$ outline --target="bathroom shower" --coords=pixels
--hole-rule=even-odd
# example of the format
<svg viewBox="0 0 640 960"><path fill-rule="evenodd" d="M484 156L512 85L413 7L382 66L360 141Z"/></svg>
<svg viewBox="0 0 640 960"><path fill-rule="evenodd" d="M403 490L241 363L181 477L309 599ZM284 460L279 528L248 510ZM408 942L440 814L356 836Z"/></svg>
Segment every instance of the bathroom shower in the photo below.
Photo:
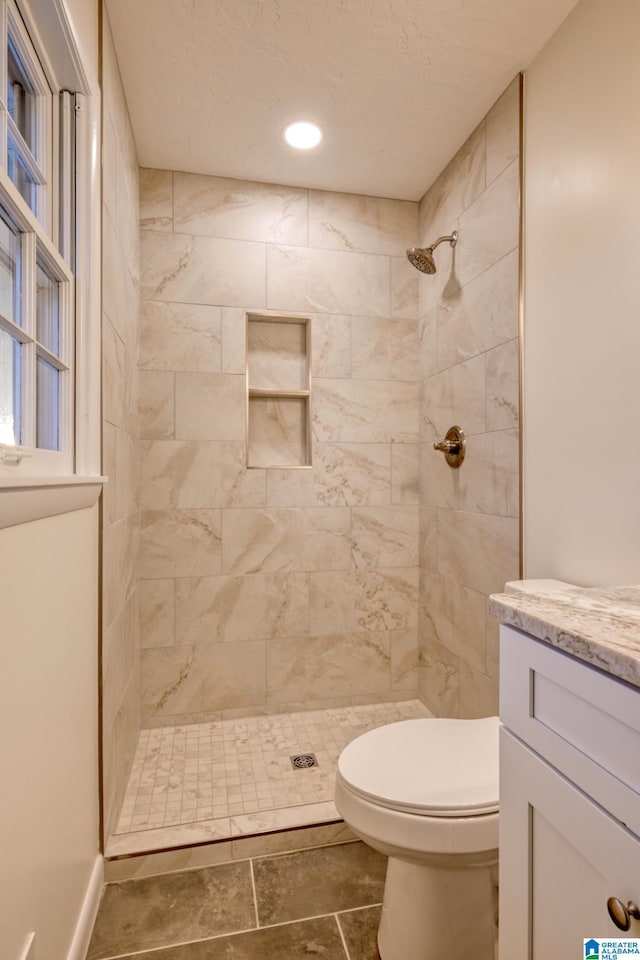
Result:
<svg viewBox="0 0 640 960"><path fill-rule="evenodd" d="M458 237L458 232L454 230L451 235L438 238L434 244L425 248L413 247L406 251L407 258L416 269L428 275L432 275L436 273L436 266L433 254L438 245L444 242L449 242L452 248L456 245Z"/></svg>

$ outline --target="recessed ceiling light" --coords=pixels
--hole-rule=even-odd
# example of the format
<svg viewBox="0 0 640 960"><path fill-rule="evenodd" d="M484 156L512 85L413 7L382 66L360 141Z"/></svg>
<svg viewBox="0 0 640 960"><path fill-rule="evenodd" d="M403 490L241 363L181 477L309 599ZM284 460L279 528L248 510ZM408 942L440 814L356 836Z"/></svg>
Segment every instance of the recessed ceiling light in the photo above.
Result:
<svg viewBox="0 0 640 960"><path fill-rule="evenodd" d="M318 126L309 122L295 122L288 125L283 133L287 143L293 147L304 150L316 147L322 138L322 132Z"/></svg>

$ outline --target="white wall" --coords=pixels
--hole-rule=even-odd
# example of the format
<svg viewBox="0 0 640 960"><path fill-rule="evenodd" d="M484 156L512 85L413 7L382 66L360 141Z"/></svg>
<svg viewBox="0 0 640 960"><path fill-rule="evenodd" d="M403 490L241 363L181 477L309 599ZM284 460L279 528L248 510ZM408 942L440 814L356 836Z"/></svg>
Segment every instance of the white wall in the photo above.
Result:
<svg viewBox="0 0 640 960"><path fill-rule="evenodd" d="M0 956L4 960L18 960L29 932L35 931L37 960L61 960L76 955L70 952L76 928L88 892L92 889L99 848L98 759L98 638L98 507L0 530L0 756L2 760L0 801ZM66 0L82 54L91 89L97 89L98 51L97 43L98 7L87 0ZM36 22L39 3L32 3Z"/></svg>
<svg viewBox="0 0 640 960"><path fill-rule="evenodd" d="M3 960L17 960L29 931L36 931L37 960L61 960L66 956L98 850L97 669L97 507L0 530L1 637L0 648L0 755L2 759L2 787L0 794L0 954Z"/></svg>
<svg viewBox="0 0 640 960"><path fill-rule="evenodd" d="M639 295L640 215L640 59L638 49L640 6L636 0L582 0L526 73L525 146L526 177L525 276L524 460L525 576L554 577L586 585L640 582L640 448L638 444L640 409L640 299Z"/></svg>

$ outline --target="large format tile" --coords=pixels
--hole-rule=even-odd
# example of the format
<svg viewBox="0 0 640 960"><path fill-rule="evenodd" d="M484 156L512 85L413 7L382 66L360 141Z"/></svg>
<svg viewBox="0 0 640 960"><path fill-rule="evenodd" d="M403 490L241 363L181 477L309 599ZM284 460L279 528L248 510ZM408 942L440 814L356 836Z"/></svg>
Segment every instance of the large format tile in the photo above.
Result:
<svg viewBox="0 0 640 960"><path fill-rule="evenodd" d="M221 566L220 511L207 509L168 509L166 510L144 511L142 515L142 537L140 575L144 578L162 578L219 575Z"/></svg>
<svg viewBox="0 0 640 960"><path fill-rule="evenodd" d="M438 572L445 576L456 580L481 593L488 594L501 591L507 581L516 579L518 575L518 546L519 528L517 518L497 517L480 514L472 514L448 510L445 523L438 523Z"/></svg>
<svg viewBox="0 0 640 960"><path fill-rule="evenodd" d="M425 379L436 373L438 369L437 354L437 307L420 317L418 325L418 351L419 379Z"/></svg>
<svg viewBox="0 0 640 960"><path fill-rule="evenodd" d="M268 575L184 579L176 582L175 604L176 618L176 642L180 644L197 644L217 642L233 642L299 635L308 632L309 596L308 575L303 573L276 573Z"/></svg>
<svg viewBox="0 0 640 960"><path fill-rule="evenodd" d="M311 319L311 341L312 373L313 377L321 377L342 378L351 376L351 318L347 316L323 314L312 314Z"/></svg>
<svg viewBox="0 0 640 960"><path fill-rule="evenodd" d="M221 312L221 337L222 343L221 366L221 372L231 374L239 374L246 375L246 341L247 313L245 309L236 307L222 307Z"/></svg>
<svg viewBox="0 0 640 960"><path fill-rule="evenodd" d="M238 375L210 373L178 372L175 376L175 439L245 442L246 406L246 388L245 377Z"/></svg>
<svg viewBox="0 0 640 960"><path fill-rule="evenodd" d="M128 951L139 951L255 927L250 870L248 863L233 863L207 868L107 885L87 955L87 960L121 955Z"/></svg>
<svg viewBox="0 0 640 960"><path fill-rule="evenodd" d="M127 262L126 255L122 248L123 237L119 235L109 216L105 215L102 219L103 226L102 237L103 259L102 263L103 275L111 281L104 284L102 292L102 308L114 326L126 346L135 350L137 335L137 317L139 308L138 291L130 269L133 265Z"/></svg>
<svg viewBox="0 0 640 960"><path fill-rule="evenodd" d="M518 333L518 316L519 272L518 253L516 249L461 289L437 308L435 318L437 333L437 369L444 369L516 337Z"/></svg>
<svg viewBox="0 0 640 960"><path fill-rule="evenodd" d="M486 429L485 406L485 358L484 354L461 363L439 373L422 382L420 405L420 439L424 441L433 441L443 439L450 426L457 424L463 429L466 435L484 433Z"/></svg>
<svg viewBox="0 0 640 960"><path fill-rule="evenodd" d="M270 309L281 310L386 317L390 311L390 265L388 257L361 253L353 253L288 246L269 246L267 258L267 305Z"/></svg>
<svg viewBox="0 0 640 960"><path fill-rule="evenodd" d="M108 317L103 312L102 321L102 391L103 419L118 427L125 427L125 386L127 382L126 367L129 359L123 341Z"/></svg>
<svg viewBox="0 0 640 960"><path fill-rule="evenodd" d="M324 960L347 960L335 917L319 917L310 919L189 944L143 954L138 960L285 960L307 960L311 956L319 955ZM367 932L365 928L355 931L348 927L352 942L356 945L366 942ZM370 953L354 953L351 960L369 960ZM133 956L121 960L136 960Z"/></svg>
<svg viewBox="0 0 640 960"><path fill-rule="evenodd" d="M263 925L280 923L304 917L319 915L380 903L382 898L386 868L386 858L363 843L357 842L253 861L259 921Z"/></svg>
<svg viewBox="0 0 640 960"><path fill-rule="evenodd" d="M134 588L139 547L139 525L137 517L129 516L105 528L103 532L103 574L104 582L103 625L109 626L123 606L126 599Z"/></svg>
<svg viewBox="0 0 640 960"><path fill-rule="evenodd" d="M311 470L269 470L267 474L267 497L269 506L339 506L389 504L391 499L390 445L367 443L344 444L316 443L313 447L313 465Z"/></svg>
<svg viewBox="0 0 640 960"><path fill-rule="evenodd" d="M141 259L142 267L141 290L143 299L225 306L237 306L249 303L256 307L265 307L265 272L266 268L265 245L261 243L149 231L143 231L141 241Z"/></svg>
<svg viewBox="0 0 640 960"><path fill-rule="evenodd" d="M461 665L460 676L460 717L465 718L473 718L491 716L497 716L499 711L499 695L497 678L489 678L483 672L465 662Z"/></svg>
<svg viewBox="0 0 640 960"><path fill-rule="evenodd" d="M491 183L519 154L520 124L520 77L517 75L486 116L486 148L487 184Z"/></svg>
<svg viewBox="0 0 640 960"><path fill-rule="evenodd" d="M151 647L172 646L175 641L175 616L174 583L173 578L163 580L143 580L139 582L141 642L142 648Z"/></svg>
<svg viewBox="0 0 640 960"><path fill-rule="evenodd" d="M471 512L505 516L517 516L519 507L519 439L517 430L505 430L497 432L468 437L464 465L458 470L451 469L442 455L435 451L430 443L421 444L421 477L424 491L424 502L436 506Z"/></svg>
<svg viewBox="0 0 640 960"><path fill-rule="evenodd" d="M351 323L352 376L359 379L380 380L415 380L418 374L417 363L417 321L353 317Z"/></svg>
<svg viewBox="0 0 640 960"><path fill-rule="evenodd" d="M139 353L139 364L142 369L159 370L217 372L221 371L221 311L219 307L195 304L182 304L153 301L142 301Z"/></svg>
<svg viewBox="0 0 640 960"><path fill-rule="evenodd" d="M265 645L259 641L249 641L241 643L167 647L143 650L142 656L142 699L144 715L149 718L158 718L211 712L228 708L257 706L265 701Z"/></svg>
<svg viewBox="0 0 640 960"><path fill-rule="evenodd" d="M455 653L462 659L482 670L485 665L485 640L486 596L468 588L458 582L421 570L421 641L428 644L435 642Z"/></svg>
<svg viewBox="0 0 640 960"><path fill-rule="evenodd" d="M141 168L139 173L140 179L140 229L151 230L171 231L173 227L173 175L172 171L145 168Z"/></svg>
<svg viewBox="0 0 640 960"><path fill-rule="evenodd" d="M352 548L353 562L356 568L407 567L418 565L418 507L413 505L405 506L375 507L354 507L352 511Z"/></svg>
<svg viewBox="0 0 640 960"><path fill-rule="evenodd" d="M418 300L418 316L422 317L434 310L444 301L454 296L463 284L458 268L458 246L451 248L450 243L444 243L436 250L437 272L432 275L420 275L419 279ZM439 232L443 235L450 236L459 226L457 219L444 230Z"/></svg>
<svg viewBox="0 0 640 960"><path fill-rule="evenodd" d="M419 500L419 449L418 444L408 444L394 443L391 447L392 497L392 504L417 504Z"/></svg>
<svg viewBox="0 0 640 960"><path fill-rule="evenodd" d="M223 238L298 245L307 243L307 190L270 184L186 173L174 173L175 206L175 232Z"/></svg>
<svg viewBox="0 0 640 960"><path fill-rule="evenodd" d="M361 630L396 630L417 625L418 599L418 567L381 570L359 570L353 574L353 595L355 627Z"/></svg>
<svg viewBox="0 0 640 960"><path fill-rule="evenodd" d="M435 242L438 236L447 233L450 226L473 202L485 189L485 133L484 124L480 124L468 139L428 191L420 202L419 213L419 245L424 246Z"/></svg>
<svg viewBox="0 0 640 960"><path fill-rule="evenodd" d="M415 442L417 438L418 419L417 415L418 399L418 383L409 381L349 380L322 379L315 382L312 410L314 439L318 441L361 442Z"/></svg>
<svg viewBox="0 0 640 960"><path fill-rule="evenodd" d="M311 190L309 194L309 244L314 247L397 256L403 254L406 247L413 245L417 230L418 204L414 202L370 197L359 195Z"/></svg>
<svg viewBox="0 0 640 960"><path fill-rule="evenodd" d="M348 569L350 565L350 510L345 507L301 508L258 510L229 510L223 512L223 572L237 574L334 569Z"/></svg>
<svg viewBox="0 0 640 960"><path fill-rule="evenodd" d="M419 510L419 568L437 572L438 525L438 509L426 503L426 498L422 498Z"/></svg>
<svg viewBox="0 0 640 960"><path fill-rule="evenodd" d="M418 637L418 626L399 630L395 630L390 633L391 645L391 691L405 691L415 694L418 689L419 650Z"/></svg>
<svg viewBox="0 0 640 960"><path fill-rule="evenodd" d="M487 386L486 406L487 430L504 430L518 426L519 418L519 345L516 338L495 348L487 354L486 380Z"/></svg>
<svg viewBox="0 0 640 960"><path fill-rule="evenodd" d="M267 687L269 703L290 703L387 691L390 686L390 636L386 631L336 634L314 637L295 637L268 641Z"/></svg>
<svg viewBox="0 0 640 960"><path fill-rule="evenodd" d="M116 430L116 468L111 480L114 486L115 498L116 518L120 519L136 513L139 505L138 501L140 488L139 475L139 460L138 441L134 436L123 430Z"/></svg>
<svg viewBox="0 0 640 960"><path fill-rule="evenodd" d="M519 197L520 183L518 163L515 159L460 217L459 238L456 248L457 271L462 285L475 278L519 245Z"/></svg>
<svg viewBox="0 0 640 960"><path fill-rule="evenodd" d="M355 609L354 574L346 571L326 571L309 574L309 633L313 636L328 634L344 634L355 630Z"/></svg>
<svg viewBox="0 0 640 960"><path fill-rule="evenodd" d="M409 262L405 255L401 257L394 257L391 261L391 319L408 319L417 320L419 313L419 302L420 274Z"/></svg>
<svg viewBox="0 0 640 960"><path fill-rule="evenodd" d="M460 662L458 657L447 648L436 642L430 641L420 647L419 668L419 696L437 716L458 718L460 709Z"/></svg>
<svg viewBox="0 0 640 960"><path fill-rule="evenodd" d="M102 670L103 696L102 713L105 729L110 729L113 723L134 667L135 650L129 642L127 627L127 611L123 609L108 628L103 629L102 656Z"/></svg>
<svg viewBox="0 0 640 960"><path fill-rule="evenodd" d="M381 906L372 906L338 914L338 919L346 944L350 960L379 960L377 936L381 918Z"/></svg>
<svg viewBox="0 0 640 960"><path fill-rule="evenodd" d="M139 374L140 394L139 399L139 428L141 437L151 439L168 439L174 436L175 424L174 411L175 377L174 372L164 371L148 371L142 370Z"/></svg>
<svg viewBox="0 0 640 960"><path fill-rule="evenodd" d="M242 442L154 441L144 442L141 469L141 503L144 509L227 507L257 507L266 505L266 479L264 470L248 470L246 463L246 445Z"/></svg>

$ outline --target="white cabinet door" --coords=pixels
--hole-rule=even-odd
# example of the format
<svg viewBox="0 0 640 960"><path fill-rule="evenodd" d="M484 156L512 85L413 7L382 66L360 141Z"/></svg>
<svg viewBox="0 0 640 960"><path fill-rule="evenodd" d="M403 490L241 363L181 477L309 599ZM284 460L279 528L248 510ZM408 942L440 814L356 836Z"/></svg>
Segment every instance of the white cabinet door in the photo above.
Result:
<svg viewBox="0 0 640 960"><path fill-rule="evenodd" d="M640 902L640 840L502 727L500 731L501 782L500 815L500 960L571 960L583 957L583 938L640 937L640 921L633 921L628 933L624 934L611 922L606 905L609 897Z"/></svg>

